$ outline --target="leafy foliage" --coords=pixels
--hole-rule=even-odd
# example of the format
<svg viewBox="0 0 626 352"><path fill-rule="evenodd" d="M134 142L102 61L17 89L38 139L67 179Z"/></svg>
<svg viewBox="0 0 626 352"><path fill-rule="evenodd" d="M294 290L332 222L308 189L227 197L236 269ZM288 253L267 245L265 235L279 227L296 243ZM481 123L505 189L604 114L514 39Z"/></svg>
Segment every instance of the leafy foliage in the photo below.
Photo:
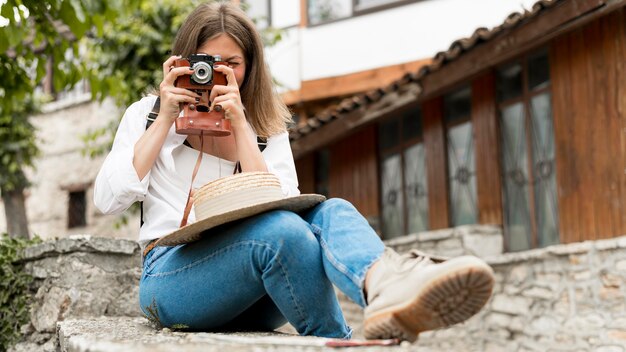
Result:
<svg viewBox="0 0 626 352"><path fill-rule="evenodd" d="M132 12L114 22L104 22L102 35L94 38L86 38L83 42L86 53L84 57L82 71L89 82L93 98L101 101L108 97L112 97L118 106L127 106L141 98L148 91L157 89L162 77L161 69L163 61L170 55L170 49L178 29L188 14L199 4L207 1L195 0L161 0L157 1L144 1ZM94 157L109 151L119 121L114 121L105 127L90 131L83 137L85 143L84 154Z"/></svg>
<svg viewBox="0 0 626 352"><path fill-rule="evenodd" d="M202 0L19 0L7 0L0 8L0 15L9 22L0 28L0 76L4 82L0 90L0 157L0 190L24 189L28 184L23 170L33 166L34 158L39 154L33 126L28 122L28 116L37 111L40 102L46 98L37 95L37 85L45 77L47 63L52 60L52 81L55 91L59 92L72 87L81 79L87 79L94 99L102 100L107 97L112 97L118 106L127 106L138 99L151 87L156 88L161 79L161 64L169 55L169 50L178 29L186 17ZM90 131L83 137L86 147L83 152L92 157L105 153L110 149L118 121L114 121L104 128ZM261 32L266 45L273 45L281 39L281 31L269 28Z"/></svg>
<svg viewBox="0 0 626 352"><path fill-rule="evenodd" d="M107 22L103 27L103 34L95 38L89 38L85 41L86 53L83 70L88 78L94 99L102 100L107 97L113 97L118 106L128 106L150 91L158 92L158 86L162 78L162 64L170 55L170 50L178 30L189 13L205 0L159 0L157 1L143 1L135 11L124 18L118 18L116 22ZM84 154L94 157L109 151L119 122L115 121L106 127L88 132L83 139L85 143ZM265 46L272 46L282 39L282 30L270 27L260 31Z"/></svg>
<svg viewBox="0 0 626 352"><path fill-rule="evenodd" d="M0 238L0 350L5 351L20 338L20 326L28 322L29 314L30 297L28 293L28 287L32 281L32 277L23 271L23 265L19 262L22 257L23 249L30 245L41 242L39 238L32 240L28 240L9 238L7 234L2 234Z"/></svg>
<svg viewBox="0 0 626 352"><path fill-rule="evenodd" d="M0 89L0 135L5 143L0 144L0 189L9 190L27 186L22 167L31 167L34 158L38 153L33 127L27 122L27 117L36 111L41 99L37 97L35 87L45 77L47 64L50 58L53 63L53 84L56 91L60 91L74 85L81 77L78 39L93 35L91 29L98 33L103 33L105 23L111 22L130 9L136 8L140 0L118 1L90 0L49 0L45 1L25 0L8 0L0 7L0 14L8 23L0 29L0 76L3 80L3 85Z"/></svg>
<svg viewBox="0 0 626 352"><path fill-rule="evenodd" d="M33 163L33 159L39 155L39 151L37 147L33 127L28 120L28 116L36 110L36 106L32 100L23 100L23 106L15 106L11 116L0 113L0 140L2 141L0 155L0 187L4 193L28 186L28 181L22 170L23 165L31 166Z"/></svg>
<svg viewBox="0 0 626 352"><path fill-rule="evenodd" d="M151 87L157 87L162 78L161 67L163 62L168 56L177 31L185 18L197 5L205 1L195 0L162 0L158 1L143 2L139 8L125 18L120 18L115 22L105 22L103 35L97 38L89 39L87 43L88 49L84 62L94 98L102 99L108 97L114 97L119 106L127 106L140 98Z"/></svg>
<svg viewBox="0 0 626 352"><path fill-rule="evenodd" d="M3 80L3 84L0 88L0 138L3 142L0 146L0 190L10 191L27 185L27 180L22 171L22 165L32 166L33 158L37 156L38 149L35 143L34 131L27 119L28 115L36 111L36 104L32 92L34 88L34 81L39 75L39 66L34 72L29 72L25 69L31 62L24 58L10 58L6 53L0 52L0 76ZM4 43L0 34L0 46Z"/></svg>
<svg viewBox="0 0 626 352"><path fill-rule="evenodd" d="M56 91L61 91L72 86L81 79L78 39L95 33L103 33L104 23L113 21L120 16L136 7L141 0L112 1L98 0L7 0L0 6L0 14L5 22L0 29L0 76L3 82L0 92L0 178L0 192L21 191L29 185L23 169L33 167L34 159L39 153L33 126L28 121L28 116L37 111L41 99L37 92L36 86L45 76L48 62L52 62L52 82ZM24 224L27 219L19 219Z"/></svg>

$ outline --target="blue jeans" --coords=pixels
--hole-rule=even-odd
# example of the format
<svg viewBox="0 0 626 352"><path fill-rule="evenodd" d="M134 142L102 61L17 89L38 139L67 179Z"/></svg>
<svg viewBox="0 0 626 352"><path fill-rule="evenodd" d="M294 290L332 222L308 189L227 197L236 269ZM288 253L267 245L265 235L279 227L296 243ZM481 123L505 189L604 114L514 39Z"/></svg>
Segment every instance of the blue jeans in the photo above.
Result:
<svg viewBox="0 0 626 352"><path fill-rule="evenodd" d="M288 321L302 335L342 338L350 338L352 332L346 323L333 288L333 284L360 306L365 306L363 283L367 270L382 255L384 245L368 223L349 202L339 199L329 199L301 215L281 210L271 211L231 224L224 225L210 230L199 241L172 247L156 247L145 256L140 284L140 305L145 314L158 320L162 326L181 327L191 330L273 330Z"/></svg>

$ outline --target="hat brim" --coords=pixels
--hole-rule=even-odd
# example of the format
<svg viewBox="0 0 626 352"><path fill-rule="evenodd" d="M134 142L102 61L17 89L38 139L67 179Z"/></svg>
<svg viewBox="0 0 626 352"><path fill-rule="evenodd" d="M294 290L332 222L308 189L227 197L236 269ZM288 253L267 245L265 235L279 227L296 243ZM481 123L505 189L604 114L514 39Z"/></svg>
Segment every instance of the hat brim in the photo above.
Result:
<svg viewBox="0 0 626 352"><path fill-rule="evenodd" d="M280 209L295 212L299 212L310 208L322 202L327 199L323 195L313 194L304 194L300 195L257 204L218 214L185 226L157 240L156 246L174 246L199 240L202 236L202 232L217 226L256 215L267 211Z"/></svg>

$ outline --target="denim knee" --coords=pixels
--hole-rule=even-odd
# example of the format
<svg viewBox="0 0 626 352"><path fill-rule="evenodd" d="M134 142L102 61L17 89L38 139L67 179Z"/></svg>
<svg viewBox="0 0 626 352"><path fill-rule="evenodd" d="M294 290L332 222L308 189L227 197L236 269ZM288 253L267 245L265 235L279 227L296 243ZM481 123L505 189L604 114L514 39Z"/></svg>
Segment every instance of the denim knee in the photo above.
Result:
<svg viewBox="0 0 626 352"><path fill-rule="evenodd" d="M344 209L348 208L352 210L356 209L353 204L346 200L341 198L330 198L320 204L321 207L325 209Z"/></svg>
<svg viewBox="0 0 626 352"><path fill-rule="evenodd" d="M330 198L313 208L305 218L309 218L321 215L325 217L331 216L328 220L336 217L338 215L354 217L356 215L361 216L357 209L355 208L353 204L346 200L341 198Z"/></svg>
<svg viewBox="0 0 626 352"><path fill-rule="evenodd" d="M285 250L291 253L298 253L302 254L312 252L319 253L320 249L319 243L313 234L309 224L298 215L289 211L277 210L263 214L258 217L259 225L257 230L254 235L256 241L264 242L275 250Z"/></svg>

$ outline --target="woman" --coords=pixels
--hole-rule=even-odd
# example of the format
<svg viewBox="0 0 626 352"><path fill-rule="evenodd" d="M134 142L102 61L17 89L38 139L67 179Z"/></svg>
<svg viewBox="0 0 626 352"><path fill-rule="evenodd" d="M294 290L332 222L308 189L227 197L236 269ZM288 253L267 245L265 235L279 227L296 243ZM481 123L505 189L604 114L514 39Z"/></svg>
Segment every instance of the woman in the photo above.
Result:
<svg viewBox="0 0 626 352"><path fill-rule="evenodd" d="M284 195L298 195L297 178L286 127L291 114L273 90L270 75L264 61L261 39L253 24L239 8L229 3L213 3L198 6L182 25L173 46L174 56L164 61L158 117L147 130L145 117L151 110L157 97L147 97L129 107L123 117L112 149L97 177L95 188L95 204L104 213L119 213L136 201L144 201L144 222L138 238L143 252L143 272L140 283L140 303L143 311L164 326L184 327L193 330L228 329L251 330L271 330L289 321L301 335L349 338L352 331L346 324L333 289L333 284L366 310L365 333L367 338L396 337L413 341L419 332L449 325L467 319L481 308L490 296L493 283L492 271L485 263L474 257L462 257L443 262L415 252L402 256L385 247L366 221L349 202L337 199L328 200L300 215L286 211L272 211L213 229L199 241L174 247L151 247L150 242L177 229L184 209L193 167L201 145L198 137L175 134L173 123L180 113L179 103L195 103L198 97L195 92L174 87L175 78L193 73L189 67L172 67L175 59L197 53L219 55L229 64L213 68L227 76L227 85L215 86L210 93L211 108L220 105L231 122L232 132L229 137L210 137L201 150L206 154L194 183L194 189L217 178L231 174L238 160L243 171L268 171L278 176ZM261 153L256 143L257 136L267 137L267 148Z"/></svg>

